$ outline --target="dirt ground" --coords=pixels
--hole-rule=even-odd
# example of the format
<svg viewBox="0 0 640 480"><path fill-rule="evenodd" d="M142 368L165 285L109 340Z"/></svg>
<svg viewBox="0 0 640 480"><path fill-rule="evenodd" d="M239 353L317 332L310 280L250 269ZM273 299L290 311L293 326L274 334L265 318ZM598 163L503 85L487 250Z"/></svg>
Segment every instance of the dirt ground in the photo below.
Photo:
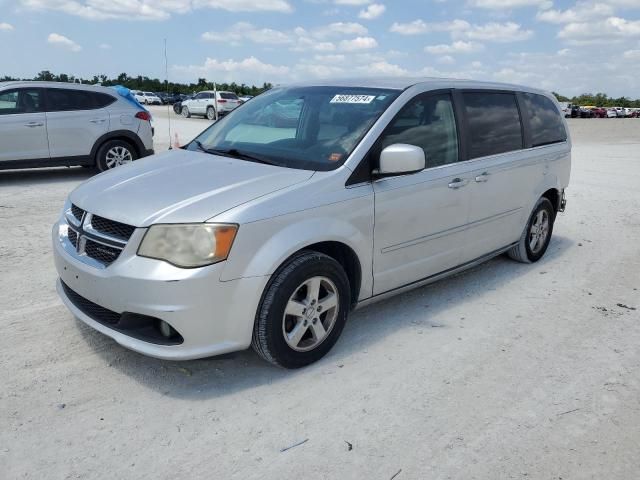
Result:
<svg viewBox="0 0 640 480"><path fill-rule="evenodd" d="M75 320L57 298L49 232L69 191L91 173L82 168L0 173L0 312L0 478L5 479L384 479L573 479L626 480L638 478L640 467L640 120L571 120L574 143L574 163L566 213L559 216L550 249L536 265L522 265L501 257L470 271L354 313L333 351L319 363L298 371L281 370L264 363L250 350L222 357L181 363L156 360L130 352ZM186 138L210 123L195 119L175 121L174 128ZM157 145L167 145L166 118L156 113Z"/></svg>

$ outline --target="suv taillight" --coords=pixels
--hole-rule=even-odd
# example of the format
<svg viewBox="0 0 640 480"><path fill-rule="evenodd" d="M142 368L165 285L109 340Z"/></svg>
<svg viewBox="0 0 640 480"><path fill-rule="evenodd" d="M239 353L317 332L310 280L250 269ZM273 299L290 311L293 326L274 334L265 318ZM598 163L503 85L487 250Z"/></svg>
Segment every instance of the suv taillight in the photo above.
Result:
<svg viewBox="0 0 640 480"><path fill-rule="evenodd" d="M148 121L152 120L151 119L151 114L148 112L144 111L140 111L135 114L135 117L141 120Z"/></svg>
<svg viewBox="0 0 640 480"><path fill-rule="evenodd" d="M218 99L217 102L220 103L225 103L228 101L224 99Z"/></svg>

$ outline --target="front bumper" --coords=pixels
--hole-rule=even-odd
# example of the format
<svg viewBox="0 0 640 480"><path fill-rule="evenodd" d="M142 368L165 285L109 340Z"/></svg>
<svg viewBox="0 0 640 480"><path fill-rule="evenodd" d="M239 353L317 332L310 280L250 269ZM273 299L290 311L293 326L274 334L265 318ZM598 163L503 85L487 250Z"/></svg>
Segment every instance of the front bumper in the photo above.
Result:
<svg viewBox="0 0 640 480"><path fill-rule="evenodd" d="M134 240L142 238L143 231L135 234L115 262L103 269L85 263L74 257L64 248L58 223L53 228L52 237L55 265L58 273L57 290L63 302L74 316L93 328L110 337L123 346L143 354L162 359L185 360L211 356L244 349L250 345L254 320L262 292L269 277L254 277L228 281L219 281L225 262L197 269L181 269L164 262L140 257L135 254L138 244ZM111 327L91 316L91 311L81 310L63 288L62 282L73 292L96 305L118 314L129 313L153 317L166 322L180 334L183 340L179 345L164 345L143 340Z"/></svg>

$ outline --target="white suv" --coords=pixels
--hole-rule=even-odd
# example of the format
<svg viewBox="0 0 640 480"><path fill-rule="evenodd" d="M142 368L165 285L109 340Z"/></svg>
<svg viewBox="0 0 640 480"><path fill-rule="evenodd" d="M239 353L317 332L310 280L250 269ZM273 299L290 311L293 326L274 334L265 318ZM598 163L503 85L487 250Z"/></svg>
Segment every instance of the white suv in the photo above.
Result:
<svg viewBox="0 0 640 480"><path fill-rule="evenodd" d="M150 92L136 91L131 91L137 101L142 104L149 105L162 105L162 100L154 93Z"/></svg>
<svg viewBox="0 0 640 480"><path fill-rule="evenodd" d="M181 109L181 114L188 119L192 115L202 115L211 120L216 119L216 109L219 116L227 114L243 103L234 92L220 91L204 91L199 93L192 99L182 102Z"/></svg>
<svg viewBox="0 0 640 480"><path fill-rule="evenodd" d="M94 166L103 171L153 153L153 133L150 114L136 103L126 89L120 93L116 89L94 86L52 82L0 82L0 169L85 165Z"/></svg>

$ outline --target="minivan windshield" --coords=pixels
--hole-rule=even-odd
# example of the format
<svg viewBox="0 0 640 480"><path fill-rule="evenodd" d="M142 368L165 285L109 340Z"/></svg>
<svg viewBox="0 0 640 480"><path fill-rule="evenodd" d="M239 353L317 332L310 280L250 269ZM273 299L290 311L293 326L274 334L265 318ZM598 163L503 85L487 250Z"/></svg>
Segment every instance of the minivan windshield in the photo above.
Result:
<svg viewBox="0 0 640 480"><path fill-rule="evenodd" d="M211 126L185 147L189 150L197 150L246 160L272 164L292 168L323 171L335 169L343 163L377 119L401 92L397 90L357 87L304 87L274 88L254 98Z"/></svg>

